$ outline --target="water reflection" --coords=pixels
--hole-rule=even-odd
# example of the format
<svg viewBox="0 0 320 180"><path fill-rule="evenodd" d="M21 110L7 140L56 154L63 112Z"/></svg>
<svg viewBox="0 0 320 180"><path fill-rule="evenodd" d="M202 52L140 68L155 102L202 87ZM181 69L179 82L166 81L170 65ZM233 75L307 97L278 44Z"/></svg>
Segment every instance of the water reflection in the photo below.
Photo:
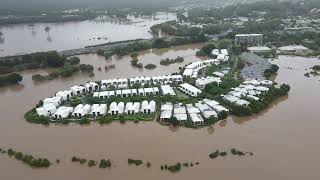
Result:
<svg viewBox="0 0 320 180"><path fill-rule="evenodd" d="M212 135L213 133L214 135L215 130L213 126L208 126L207 129L208 134Z"/></svg>
<svg viewBox="0 0 320 180"><path fill-rule="evenodd" d="M221 127L226 127L227 124L227 120L223 120L219 121L220 128Z"/></svg>
<svg viewBox="0 0 320 180"><path fill-rule="evenodd" d="M24 89L24 85L22 84L17 84L15 85L11 85L3 87L0 87L0 93L15 92L19 92L23 90Z"/></svg>

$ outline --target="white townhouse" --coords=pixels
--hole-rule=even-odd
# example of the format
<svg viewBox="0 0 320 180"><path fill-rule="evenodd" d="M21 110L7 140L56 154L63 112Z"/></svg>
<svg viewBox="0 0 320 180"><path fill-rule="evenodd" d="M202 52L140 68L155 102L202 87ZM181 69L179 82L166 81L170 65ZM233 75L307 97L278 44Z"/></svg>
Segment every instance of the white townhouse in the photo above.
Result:
<svg viewBox="0 0 320 180"><path fill-rule="evenodd" d="M144 100L141 104L141 107L140 112L144 113L145 114L150 114L155 112L156 108L156 102L152 100L152 101L149 102L145 100L145 102Z"/></svg>
<svg viewBox="0 0 320 180"><path fill-rule="evenodd" d="M163 95L168 95L175 96L176 94L173 88L169 85L161 85L160 88L162 92Z"/></svg>
<svg viewBox="0 0 320 180"><path fill-rule="evenodd" d="M165 121L169 120L172 116L173 108L173 104L170 102L166 102L166 103L161 105L161 108L160 121L164 122Z"/></svg>
<svg viewBox="0 0 320 180"><path fill-rule="evenodd" d="M86 115L90 113L91 109L91 105L87 104L86 105L80 104L78 105L74 108L74 110L72 114L75 118L80 118L80 119Z"/></svg>
<svg viewBox="0 0 320 180"><path fill-rule="evenodd" d="M66 90L64 91L60 91L56 93L56 97L60 97L61 99L65 101L70 99L73 95L72 91L70 90Z"/></svg>
<svg viewBox="0 0 320 180"><path fill-rule="evenodd" d="M218 85L222 83L220 82L222 82L220 78L218 77L206 76L208 77L203 77L196 79L196 86L200 88L200 89L204 89L206 85L211 83L216 82Z"/></svg>
<svg viewBox="0 0 320 180"><path fill-rule="evenodd" d="M125 113L130 115L131 114L138 114L140 110L140 102L127 102L125 108Z"/></svg>
<svg viewBox="0 0 320 180"><path fill-rule="evenodd" d="M191 119L191 120L193 123L194 124L203 124L204 122L204 120L200 114L192 113L194 114L191 114L189 115Z"/></svg>
<svg viewBox="0 0 320 180"><path fill-rule="evenodd" d="M173 115L181 124L181 122L185 122L187 120L186 107L181 104L175 104L173 110L174 115Z"/></svg>
<svg viewBox="0 0 320 180"><path fill-rule="evenodd" d="M80 95L85 93L86 91L85 87L81 86L72 86L70 89L74 96L75 95Z"/></svg>
<svg viewBox="0 0 320 180"><path fill-rule="evenodd" d="M179 89L186 94L191 95L189 96L195 97L199 96L202 92L201 90L187 83L183 83L182 85L181 83Z"/></svg>
<svg viewBox="0 0 320 180"><path fill-rule="evenodd" d="M104 116L106 114L107 110L107 105L105 104L94 104L91 106L91 110L90 115L91 115L96 118L97 117Z"/></svg>
<svg viewBox="0 0 320 180"><path fill-rule="evenodd" d="M55 105L55 106L59 106L62 100L61 97L50 97L52 98L47 98L43 100L43 104L50 104L51 103Z"/></svg>
<svg viewBox="0 0 320 180"><path fill-rule="evenodd" d="M89 82L85 84L86 91L89 92L90 92L94 91L99 90L99 85L97 83L93 82Z"/></svg>
<svg viewBox="0 0 320 180"><path fill-rule="evenodd" d="M69 115L73 112L73 108L71 107L62 106L58 108L56 112L52 115L52 118L57 120L61 120L69 117Z"/></svg>
<svg viewBox="0 0 320 180"><path fill-rule="evenodd" d="M36 111L39 116L43 116L48 117L52 114L56 112L56 106L52 103L46 103L48 104L43 104L43 106L38 108L36 108Z"/></svg>

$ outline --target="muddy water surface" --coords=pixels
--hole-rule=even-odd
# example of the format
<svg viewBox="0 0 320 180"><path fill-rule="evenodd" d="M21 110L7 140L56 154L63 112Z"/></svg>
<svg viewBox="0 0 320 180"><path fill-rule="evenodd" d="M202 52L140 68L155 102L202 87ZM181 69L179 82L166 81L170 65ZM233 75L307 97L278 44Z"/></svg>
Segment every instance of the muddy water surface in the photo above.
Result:
<svg viewBox="0 0 320 180"><path fill-rule="evenodd" d="M211 127L199 129L173 128L162 126L154 122L148 122L136 124L132 123L121 124L116 122L101 126L95 123L83 126L73 124L67 125L51 125L46 127L41 125L27 124L23 118L23 113L32 107L38 100L51 95L58 90L65 89L71 85L91 79L87 77L76 77L65 80L57 80L38 85L32 83L31 78L32 72L26 72L22 85L0 89L1 114L0 123L0 147L7 148L11 147L24 152L28 152L38 156L45 156L54 161L56 157L61 159L61 163L44 170L34 169L4 155L0 155L0 179L45 179L49 180L64 179L129 179L207 179L288 179L292 180L311 179L318 179L320 175L318 168L320 161L320 144L318 138L320 134L319 128L320 124L319 117L320 97L319 93L320 87L319 77L304 78L305 69L320 63L317 59L281 56L278 60L272 61L280 66L279 73L275 80L280 83L287 83L291 85L291 90L289 96L278 101L270 108L261 114L247 118L241 118L229 117L226 121L222 121ZM113 59L112 63L116 63L116 69L109 72L96 73L94 79L109 78L129 75L170 73L172 67L175 71L178 66L155 69L154 72L133 70L122 60ZM102 170L71 163L69 159L74 155L76 155L90 159L111 158L116 167L106 170ZM235 157L229 156L210 161L208 154L218 149L227 150L233 147L253 152L255 156L249 157ZM199 161L201 165L183 170L174 174L160 171L160 165L166 163L174 163L178 161ZM152 165L150 169L143 167L127 166L127 158L135 158L150 161ZM147 52L139 57L143 63L155 60L158 54ZM82 61L94 60L100 57L92 55L81 56ZM161 54L171 56L169 50ZM187 54L191 50L187 48L183 54Z"/></svg>

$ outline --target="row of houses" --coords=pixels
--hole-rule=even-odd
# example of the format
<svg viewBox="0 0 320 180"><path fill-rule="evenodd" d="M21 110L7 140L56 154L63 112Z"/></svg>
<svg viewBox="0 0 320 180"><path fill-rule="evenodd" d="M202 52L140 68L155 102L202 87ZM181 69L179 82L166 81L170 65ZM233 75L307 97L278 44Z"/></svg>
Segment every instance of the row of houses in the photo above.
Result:
<svg viewBox="0 0 320 180"><path fill-rule="evenodd" d="M152 84L150 83L157 84L165 84L174 82L178 82L178 83L183 81L183 79L182 75L163 75L161 76L143 77L134 77L126 79L116 79L102 80L101 82L101 86L105 87L114 86L120 88L125 88L129 86L127 85L142 84L140 85L147 84Z"/></svg>
<svg viewBox="0 0 320 180"><path fill-rule="evenodd" d="M156 101L145 101L140 102L127 102L126 104L123 102L112 102L108 109L107 104L92 104L94 105L84 104L86 105L81 104L77 105L74 109L73 107L62 106L58 108L52 104L48 105L48 104L42 106L36 109L37 114L40 116L50 117L53 120L60 120L68 118L72 115L72 118L80 119L88 115L94 118L105 116L106 114L115 115L127 114L130 115L142 113L145 114L150 114L155 113L156 109Z"/></svg>
<svg viewBox="0 0 320 180"><path fill-rule="evenodd" d="M198 75L198 71L203 68L210 65L216 65L220 64L220 60L216 59L207 59L209 60L201 61L196 61L186 66L185 67L183 74L184 77L189 77L196 78Z"/></svg>
<svg viewBox="0 0 320 180"><path fill-rule="evenodd" d="M133 96L143 96L156 95L160 95L160 91L158 87L151 87L149 88L129 89L116 90L106 91L94 92L93 95L94 98L106 99L112 97L124 97L122 98Z"/></svg>
<svg viewBox="0 0 320 180"><path fill-rule="evenodd" d="M200 95L202 92L202 90L198 89L198 88L191 85L187 83L182 83L184 84L180 84L179 89L186 94L192 97L196 97Z"/></svg>
<svg viewBox="0 0 320 180"><path fill-rule="evenodd" d="M204 89L206 85L211 83L215 82L219 85L222 81L220 77L206 76L208 77L203 77L196 79L196 86L201 89Z"/></svg>
<svg viewBox="0 0 320 180"><path fill-rule="evenodd" d="M258 101L259 99L260 101L260 96L261 96L269 91L269 87L267 86L271 86L273 83L272 81L266 80L260 81L254 80L250 80L252 81L246 81L237 87L231 89L233 90L226 95L222 95L222 97L226 100L231 103L235 103L236 105L243 106L247 106L251 103L248 101L243 99L243 97L244 97Z"/></svg>
<svg viewBox="0 0 320 180"><path fill-rule="evenodd" d="M175 117L179 123L187 122L188 116L193 123L194 124L202 124L204 123L204 119L215 118L217 119L219 114L220 113L224 111L229 112L230 111L226 108L222 106L216 101L207 99L203 99L203 100L198 102L194 105L192 104L188 104L184 105L180 103L178 104L174 104L174 105L170 102L161 105L160 121L163 122L170 120L173 117Z"/></svg>

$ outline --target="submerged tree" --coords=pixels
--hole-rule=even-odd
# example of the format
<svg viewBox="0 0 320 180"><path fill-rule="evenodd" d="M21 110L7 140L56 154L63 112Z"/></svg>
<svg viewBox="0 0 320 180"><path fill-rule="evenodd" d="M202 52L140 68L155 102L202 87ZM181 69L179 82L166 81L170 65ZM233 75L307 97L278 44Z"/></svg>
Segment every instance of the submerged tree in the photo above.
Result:
<svg viewBox="0 0 320 180"><path fill-rule="evenodd" d="M45 30L47 33L50 31L50 27L46 27Z"/></svg>

